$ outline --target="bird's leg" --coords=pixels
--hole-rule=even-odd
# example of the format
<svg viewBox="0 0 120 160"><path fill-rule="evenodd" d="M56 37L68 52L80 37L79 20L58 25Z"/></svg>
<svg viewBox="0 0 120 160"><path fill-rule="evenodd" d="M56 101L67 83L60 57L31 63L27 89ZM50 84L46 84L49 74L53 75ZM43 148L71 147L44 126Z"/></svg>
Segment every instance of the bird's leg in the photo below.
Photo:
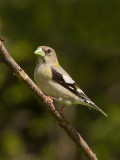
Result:
<svg viewBox="0 0 120 160"><path fill-rule="evenodd" d="M61 114L63 114L63 110L65 106L64 104L60 109ZM58 101L58 98L50 96L49 97L53 100Z"/></svg>
<svg viewBox="0 0 120 160"><path fill-rule="evenodd" d="M64 104L60 109L60 111L63 115L63 110L65 106Z"/></svg>

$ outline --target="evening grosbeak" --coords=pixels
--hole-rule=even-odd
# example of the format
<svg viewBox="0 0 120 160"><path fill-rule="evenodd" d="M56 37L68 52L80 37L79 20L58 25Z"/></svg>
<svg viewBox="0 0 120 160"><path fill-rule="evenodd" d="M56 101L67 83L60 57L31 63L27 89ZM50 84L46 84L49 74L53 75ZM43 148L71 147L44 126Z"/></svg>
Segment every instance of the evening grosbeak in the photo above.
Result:
<svg viewBox="0 0 120 160"><path fill-rule="evenodd" d="M92 102L85 94L76 83L70 76L60 65L57 59L56 52L51 47L45 46L41 46L37 48L37 50L33 53L37 56L37 60L35 69L34 74L34 78L39 88L47 95L51 97L66 106L69 106L73 104L81 104L95 109L99 111L104 115L107 116L107 114L101 109Z"/></svg>

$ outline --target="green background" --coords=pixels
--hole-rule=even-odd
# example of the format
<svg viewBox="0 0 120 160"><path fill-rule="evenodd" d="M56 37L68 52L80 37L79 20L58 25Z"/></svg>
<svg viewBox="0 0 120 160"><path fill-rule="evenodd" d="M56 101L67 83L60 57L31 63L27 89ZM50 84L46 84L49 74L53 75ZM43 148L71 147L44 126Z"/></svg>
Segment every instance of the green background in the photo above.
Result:
<svg viewBox="0 0 120 160"><path fill-rule="evenodd" d="M64 110L64 115L81 134L100 160L120 160L120 1L118 0L68 0L35 0L0 0L0 38L5 39L4 44L13 57L28 74L33 80L33 76L35 64L35 57L33 53L39 45L47 45L52 47L56 50L59 62L69 73L89 97L109 115L107 118L100 113L94 110L90 110L86 107L80 105L76 106L66 107ZM0 66L0 160L65 160L69 158L69 160L84 160L86 159L76 146L66 134L58 125L45 109L40 106L26 86L16 78L6 65L1 63ZM59 109L61 105L56 104L57 108Z"/></svg>

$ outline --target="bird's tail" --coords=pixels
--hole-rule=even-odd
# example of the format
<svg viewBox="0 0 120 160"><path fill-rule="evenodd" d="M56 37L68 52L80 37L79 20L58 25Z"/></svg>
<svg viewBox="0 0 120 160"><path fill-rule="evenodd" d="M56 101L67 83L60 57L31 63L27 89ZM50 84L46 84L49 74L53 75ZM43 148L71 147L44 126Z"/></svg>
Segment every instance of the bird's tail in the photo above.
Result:
<svg viewBox="0 0 120 160"><path fill-rule="evenodd" d="M88 106L97 110L103 114L104 116L108 116L104 111L92 102L88 104Z"/></svg>

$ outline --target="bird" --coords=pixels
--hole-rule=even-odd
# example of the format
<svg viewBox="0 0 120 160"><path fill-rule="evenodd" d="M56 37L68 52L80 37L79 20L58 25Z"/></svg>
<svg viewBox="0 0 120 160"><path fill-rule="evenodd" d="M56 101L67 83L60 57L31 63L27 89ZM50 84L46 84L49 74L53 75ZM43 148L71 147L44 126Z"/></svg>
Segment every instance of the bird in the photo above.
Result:
<svg viewBox="0 0 120 160"><path fill-rule="evenodd" d="M34 72L34 78L37 85L46 95L51 97L52 99L57 101L63 105L62 109L64 106L68 106L80 104L89 107L87 108L91 108L95 109L100 112L105 116L109 116L100 108L83 92L79 86L71 77L60 65L58 61L56 53L54 49L48 46L39 46L35 52L34 53L36 56L36 64Z"/></svg>

